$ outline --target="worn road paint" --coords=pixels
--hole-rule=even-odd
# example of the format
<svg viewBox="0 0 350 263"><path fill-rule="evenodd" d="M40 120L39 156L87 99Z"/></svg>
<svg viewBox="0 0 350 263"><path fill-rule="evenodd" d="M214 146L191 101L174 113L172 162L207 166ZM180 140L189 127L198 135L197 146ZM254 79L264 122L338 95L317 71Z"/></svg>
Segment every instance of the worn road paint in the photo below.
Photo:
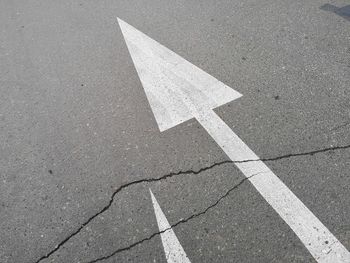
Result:
<svg viewBox="0 0 350 263"><path fill-rule="evenodd" d="M190 105L201 105L205 109L212 109L229 102L242 96L242 95L179 56L175 53L167 49L152 39L143 34L125 22L119 19L119 23L129 50L137 71L158 124L160 131L166 130L192 118L197 108ZM183 92L183 96L177 96L179 91ZM181 90L177 89L181 85ZM166 89L163 85L167 85Z"/></svg>
<svg viewBox="0 0 350 263"><path fill-rule="evenodd" d="M159 230L159 231L163 233L160 234L165 254L168 263L191 263L187 256L184 250L171 227L160 207L158 203L151 190L150 192L155 213Z"/></svg>
<svg viewBox="0 0 350 263"><path fill-rule="evenodd" d="M178 55L123 21L119 19L119 23L132 59L154 114L160 130L163 131L191 118L196 118L232 161L235 161L237 166L247 178L252 176L249 180L258 191L280 216L286 222L317 261L330 263L341 262L350 262L350 253L320 221L289 189L259 158L227 125L224 121L219 118L212 109L240 97L242 95L230 88ZM246 160L257 160L246 162Z"/></svg>

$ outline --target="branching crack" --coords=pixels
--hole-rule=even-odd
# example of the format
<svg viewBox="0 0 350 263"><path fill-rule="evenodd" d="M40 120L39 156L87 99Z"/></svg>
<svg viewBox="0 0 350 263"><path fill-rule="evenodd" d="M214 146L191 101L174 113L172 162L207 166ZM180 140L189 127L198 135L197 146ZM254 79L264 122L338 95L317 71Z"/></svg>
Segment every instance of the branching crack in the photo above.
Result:
<svg viewBox="0 0 350 263"><path fill-rule="evenodd" d="M124 189L129 187L133 185L144 183L149 183L164 180L176 176L180 175L193 174L195 175L211 169L215 167L230 163L242 163L247 162L262 161L266 162L273 161L294 157L312 155L326 152L346 149L350 148L350 143L349 145L330 147L322 149L307 152L286 154L276 157L256 159L235 161L227 160L215 163L209 166L200 169L196 171L190 169L190 170L175 172L170 173L157 178L148 178L136 180L122 185L113 192L110 198L108 203L98 211L87 219L75 230L54 247L52 250L35 261L35 263L39 263L43 260L48 258L57 251L67 242L83 230L85 226L89 224L93 220L100 215L110 208L117 194ZM178 224L184 223L193 218L203 214L208 210L215 206L215 205L208 207L205 212L194 215L186 219L180 221L172 226L176 226ZM144 240L135 243L131 246L133 247L138 244L148 240L161 233L156 233ZM217 201L217 204L230 193L234 188ZM250 178L244 178L239 184ZM125 248L120 251L126 250L129 248ZM120 249L114 253L119 253Z"/></svg>
<svg viewBox="0 0 350 263"><path fill-rule="evenodd" d="M43 260L49 257L54 253L60 249L63 245L76 235L87 225L93 220L100 215L110 208L117 194L124 189L133 185L143 183L149 183L158 181L170 178L174 176L190 174L197 174L201 173L205 171L224 164L231 163L232 161L227 160L218 162L206 167L200 169L196 171L190 170L175 172L170 173L157 178L149 178L136 180L122 185L113 192L107 204L97 212L90 217L84 222L73 232L59 243L55 248L35 262L38 263Z"/></svg>
<svg viewBox="0 0 350 263"><path fill-rule="evenodd" d="M246 177L242 179L236 184L228 190L222 195L214 202L207 207L201 211L178 221L174 224L173 224L168 228L161 231L156 232L143 239L131 244L128 246L121 248L118 249L106 256L104 256L88 262L86 263L95 263L102 260L105 260L112 257L121 252L129 250L136 246L141 244L142 243L150 240L156 236L161 234L181 224L186 223L191 220L201 216L203 215L216 206L227 197L235 190L241 186L244 182L257 175L261 173L256 173L258 174L251 175L250 177Z"/></svg>

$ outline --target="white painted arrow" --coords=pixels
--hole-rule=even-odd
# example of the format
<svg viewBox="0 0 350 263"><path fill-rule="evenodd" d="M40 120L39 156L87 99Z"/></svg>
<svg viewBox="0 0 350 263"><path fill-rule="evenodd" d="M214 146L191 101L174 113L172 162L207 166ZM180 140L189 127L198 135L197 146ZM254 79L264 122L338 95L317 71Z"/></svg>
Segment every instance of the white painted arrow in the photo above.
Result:
<svg viewBox="0 0 350 263"><path fill-rule="evenodd" d="M231 159L257 190L291 228L316 260L323 263L350 262L350 253L320 221L291 191L262 161L255 161L243 162L247 160L259 160L258 156L237 136L223 120L218 117L212 109L240 97L241 94L235 91L186 60L136 29L122 20L118 19L120 27L124 36L126 43L160 130L163 131L192 118L196 118L227 155Z"/></svg>
<svg viewBox="0 0 350 263"><path fill-rule="evenodd" d="M158 203L151 190L150 192L155 213L161 238L166 257L168 263L191 263L187 256L185 252L177 238L169 223L161 209Z"/></svg>

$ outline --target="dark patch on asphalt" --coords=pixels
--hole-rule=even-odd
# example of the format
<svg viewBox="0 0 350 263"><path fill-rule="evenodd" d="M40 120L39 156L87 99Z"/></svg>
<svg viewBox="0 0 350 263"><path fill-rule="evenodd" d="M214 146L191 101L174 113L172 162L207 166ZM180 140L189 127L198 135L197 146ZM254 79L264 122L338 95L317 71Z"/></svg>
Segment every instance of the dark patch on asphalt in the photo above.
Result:
<svg viewBox="0 0 350 263"><path fill-rule="evenodd" d="M47 171L50 172L48 173L53 174L53 171L51 169Z"/></svg>
<svg viewBox="0 0 350 263"><path fill-rule="evenodd" d="M326 11L334 13L350 21L350 5L349 5L339 8L331 4L324 4L324 5L320 7L320 9Z"/></svg>
<svg viewBox="0 0 350 263"><path fill-rule="evenodd" d="M279 100L280 99L279 95L278 95L274 96L275 101L276 100Z"/></svg>

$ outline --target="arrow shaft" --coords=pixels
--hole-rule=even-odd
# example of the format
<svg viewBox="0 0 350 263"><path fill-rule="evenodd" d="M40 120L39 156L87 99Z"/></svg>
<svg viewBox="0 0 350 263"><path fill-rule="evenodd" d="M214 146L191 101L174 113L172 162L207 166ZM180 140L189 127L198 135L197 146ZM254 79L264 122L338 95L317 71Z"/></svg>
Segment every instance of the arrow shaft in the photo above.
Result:
<svg viewBox="0 0 350 263"><path fill-rule="evenodd" d="M239 169L249 180L256 189L290 227L309 251L314 258L319 262L335 263L336 262L350 262L350 254L347 250L337 239L301 201L259 158L230 128L213 110L200 112L196 117L199 122L228 156L236 165ZM244 162L247 160L256 160L250 161Z"/></svg>

